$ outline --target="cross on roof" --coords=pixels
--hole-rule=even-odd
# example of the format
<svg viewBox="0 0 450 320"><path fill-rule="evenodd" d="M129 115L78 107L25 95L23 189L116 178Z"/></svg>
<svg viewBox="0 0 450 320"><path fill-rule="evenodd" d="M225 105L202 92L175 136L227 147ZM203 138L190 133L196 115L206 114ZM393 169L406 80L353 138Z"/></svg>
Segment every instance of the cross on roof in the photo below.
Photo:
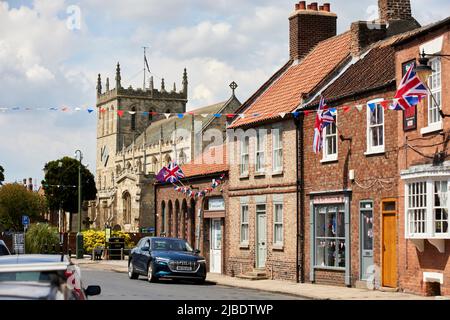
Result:
<svg viewBox="0 0 450 320"><path fill-rule="evenodd" d="M235 91L238 87L237 83L233 81L230 85L229 85L232 90L233 96L235 93Z"/></svg>

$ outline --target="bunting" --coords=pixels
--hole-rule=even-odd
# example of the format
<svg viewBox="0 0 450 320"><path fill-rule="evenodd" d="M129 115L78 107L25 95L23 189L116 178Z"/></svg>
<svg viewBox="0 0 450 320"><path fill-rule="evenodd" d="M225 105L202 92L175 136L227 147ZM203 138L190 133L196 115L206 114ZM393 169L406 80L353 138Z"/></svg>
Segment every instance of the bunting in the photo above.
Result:
<svg viewBox="0 0 450 320"><path fill-rule="evenodd" d="M196 192L195 192L190 188L183 185L183 186L174 185L174 190L178 192L182 193L188 197L195 198L200 198L205 196L209 193L210 193L215 189L222 184L226 174L222 174L218 179L212 179L212 181L211 186L200 191Z"/></svg>

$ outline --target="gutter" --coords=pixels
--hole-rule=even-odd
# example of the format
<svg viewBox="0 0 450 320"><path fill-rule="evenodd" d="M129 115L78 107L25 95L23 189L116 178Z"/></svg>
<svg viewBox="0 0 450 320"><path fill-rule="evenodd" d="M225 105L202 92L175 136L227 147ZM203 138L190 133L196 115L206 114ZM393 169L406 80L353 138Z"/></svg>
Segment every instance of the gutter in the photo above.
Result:
<svg viewBox="0 0 450 320"><path fill-rule="evenodd" d="M296 168L297 174L296 183L297 187L296 194L297 201L296 210L297 233L296 237L297 241L296 260L296 282L305 283L304 272L304 198L304 186L303 182L304 178L304 158L303 154L304 142L303 132L304 114L300 114L300 119L294 118L294 122L296 126Z"/></svg>

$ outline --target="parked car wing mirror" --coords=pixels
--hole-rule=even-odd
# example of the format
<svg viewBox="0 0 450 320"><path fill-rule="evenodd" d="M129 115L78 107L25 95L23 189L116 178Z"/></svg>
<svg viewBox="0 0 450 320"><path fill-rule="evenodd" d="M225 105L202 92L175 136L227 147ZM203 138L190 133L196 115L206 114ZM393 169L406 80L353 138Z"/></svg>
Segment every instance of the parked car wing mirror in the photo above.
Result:
<svg viewBox="0 0 450 320"><path fill-rule="evenodd" d="M200 254L201 251L199 249L195 249L194 252L196 254Z"/></svg>
<svg viewBox="0 0 450 320"><path fill-rule="evenodd" d="M97 285L91 285L86 288L85 291L86 296L93 296L101 294L101 287Z"/></svg>

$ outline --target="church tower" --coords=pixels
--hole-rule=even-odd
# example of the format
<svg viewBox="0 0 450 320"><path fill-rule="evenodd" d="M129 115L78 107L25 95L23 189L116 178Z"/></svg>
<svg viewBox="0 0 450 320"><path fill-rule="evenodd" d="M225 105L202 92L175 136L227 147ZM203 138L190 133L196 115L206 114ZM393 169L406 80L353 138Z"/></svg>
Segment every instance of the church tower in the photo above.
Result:
<svg viewBox="0 0 450 320"><path fill-rule="evenodd" d="M177 93L175 83L172 90L167 90L164 79L161 79L161 89L155 89L154 80L151 76L148 88L139 88L135 89L130 86L126 88L122 87L122 81L120 64L117 63L115 75L115 88L110 89L109 77L106 81L106 91L103 91L101 75L99 74L97 80L97 101L96 105L98 113L97 122L97 163L96 167L97 185L99 192L113 187L115 170L114 166L116 154L132 145L136 138L142 134L154 121L162 119L155 113L182 113L186 112L187 96L187 73L184 69L182 80L182 90Z"/></svg>

